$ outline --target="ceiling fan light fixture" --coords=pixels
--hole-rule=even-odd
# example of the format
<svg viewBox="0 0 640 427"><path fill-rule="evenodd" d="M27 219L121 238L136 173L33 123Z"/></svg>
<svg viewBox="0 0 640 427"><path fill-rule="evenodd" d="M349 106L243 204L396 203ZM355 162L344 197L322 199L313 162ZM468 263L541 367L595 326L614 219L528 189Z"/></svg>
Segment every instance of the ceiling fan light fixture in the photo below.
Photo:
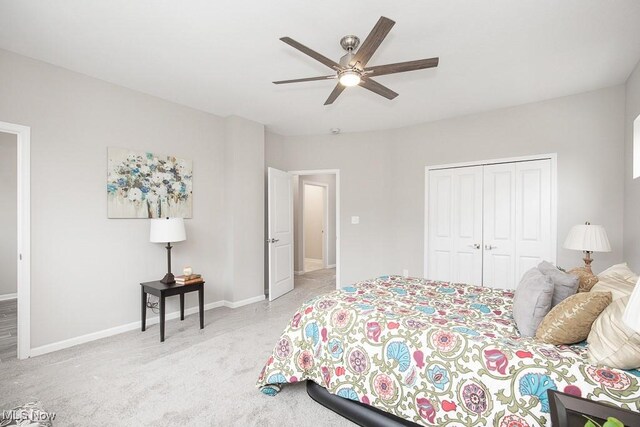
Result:
<svg viewBox="0 0 640 427"><path fill-rule="evenodd" d="M361 74L354 70L346 70L339 73L339 83L346 87L350 87L358 85L361 81Z"/></svg>

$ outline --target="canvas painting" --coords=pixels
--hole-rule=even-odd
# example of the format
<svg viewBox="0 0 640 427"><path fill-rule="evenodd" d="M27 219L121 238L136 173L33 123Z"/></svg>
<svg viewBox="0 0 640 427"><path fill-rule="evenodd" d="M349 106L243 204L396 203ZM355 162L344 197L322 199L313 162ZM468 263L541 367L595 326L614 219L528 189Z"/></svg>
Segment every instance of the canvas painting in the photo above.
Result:
<svg viewBox="0 0 640 427"><path fill-rule="evenodd" d="M108 206L108 218L156 218L169 217L192 218L192 161L174 157L110 147L108 151L108 180L107 184Z"/></svg>

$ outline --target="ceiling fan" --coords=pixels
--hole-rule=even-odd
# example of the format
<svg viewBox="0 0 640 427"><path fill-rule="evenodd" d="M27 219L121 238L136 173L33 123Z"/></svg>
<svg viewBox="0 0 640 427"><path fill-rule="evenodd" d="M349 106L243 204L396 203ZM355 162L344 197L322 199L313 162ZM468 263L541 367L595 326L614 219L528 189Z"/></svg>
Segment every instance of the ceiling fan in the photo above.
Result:
<svg viewBox="0 0 640 427"><path fill-rule="evenodd" d="M332 104L345 88L358 85L388 99L393 99L399 94L373 80L372 77L429 68L438 67L439 57L390 64L366 67L368 62L396 22L383 16L378 21L359 49L360 39L353 35L347 35L340 40L340 44L347 53L336 62L305 46L289 37L282 37L280 40L329 67L336 72L330 75L272 82L276 84L282 84L324 80L339 79L337 84L323 105Z"/></svg>

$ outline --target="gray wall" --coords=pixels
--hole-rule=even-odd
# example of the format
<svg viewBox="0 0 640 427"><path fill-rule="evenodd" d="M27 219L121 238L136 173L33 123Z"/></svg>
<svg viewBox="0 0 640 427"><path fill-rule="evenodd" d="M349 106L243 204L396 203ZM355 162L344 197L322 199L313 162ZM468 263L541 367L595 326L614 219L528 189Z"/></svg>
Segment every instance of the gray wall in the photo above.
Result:
<svg viewBox="0 0 640 427"><path fill-rule="evenodd" d="M16 258L17 250L17 136L0 132L0 239L0 273L0 296L16 293L17 279L17 262Z"/></svg>
<svg viewBox="0 0 640 427"><path fill-rule="evenodd" d="M424 194L424 167L430 165L549 153L558 153L558 264L567 268L581 264L581 253L563 249L562 244L570 227L588 220L605 226L613 248L611 253L594 255L594 270L599 271L623 259L622 233L624 182L624 136L622 127L625 111L625 90L622 85L588 93L388 131L302 137L286 137L267 133L266 165L288 170L340 168L341 178L341 245L342 285L381 274L400 273L407 268L411 276L421 276L423 272ZM350 216L360 215L360 225L351 225Z"/></svg>
<svg viewBox="0 0 640 427"><path fill-rule="evenodd" d="M263 214L260 196L263 192L264 148L256 148L247 159L244 152L264 145L263 126L238 118L226 119L175 104L8 52L0 50L0 121L31 126L31 225L32 229L31 338L34 347L138 321L140 299L139 282L160 279L166 267L166 252L162 245L149 243L149 224L147 220L107 219L105 183L108 145L175 155L194 160L194 196L193 219L185 220L188 240L176 244L172 254L175 271L188 264L206 277L206 303L228 299L232 301L262 295L262 274L254 284L253 277L238 274L238 265L228 266L229 236L237 238L233 243L233 254L244 253L242 269L261 272L263 267ZM234 190L232 215L237 215L236 223L227 223L229 208L224 190L231 172ZM197 296L187 295L187 306L197 305ZM168 311L177 310L177 301L168 301ZM250 210L242 213L243 204Z"/></svg>
<svg viewBox="0 0 640 427"><path fill-rule="evenodd" d="M293 177L294 183L294 232L295 236L294 255L294 268L296 272L302 272L304 269L302 245L302 232L301 225L302 205L301 200L302 186L305 181L320 182L328 185L329 234L328 239L329 244L327 265L336 265L336 178L335 174L320 174L318 175L302 175Z"/></svg>
<svg viewBox="0 0 640 427"><path fill-rule="evenodd" d="M625 259L634 271L640 271L640 178L633 180L633 122L640 114L640 64L638 64L626 83L626 112L624 122L625 148L625 171L624 216L624 249Z"/></svg>

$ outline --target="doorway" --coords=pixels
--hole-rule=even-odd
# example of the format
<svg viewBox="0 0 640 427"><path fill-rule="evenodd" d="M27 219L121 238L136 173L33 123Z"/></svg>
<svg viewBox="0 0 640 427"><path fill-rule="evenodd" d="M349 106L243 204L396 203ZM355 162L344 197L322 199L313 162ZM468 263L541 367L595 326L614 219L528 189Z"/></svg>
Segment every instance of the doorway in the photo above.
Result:
<svg viewBox="0 0 640 427"><path fill-rule="evenodd" d="M17 265L15 261L17 250L17 136L9 133L0 132L0 183L0 198L3 202L3 207L0 211L0 227L2 238L0 242L0 270L3 274L0 278L0 363L17 358Z"/></svg>
<svg viewBox="0 0 640 427"><path fill-rule="evenodd" d="M0 178L3 183L0 194L4 203L0 215L0 226L3 238L0 244L0 264L4 277L0 283L0 363L12 358L24 359L30 357L30 148L30 128L22 125L0 122Z"/></svg>
<svg viewBox="0 0 640 427"><path fill-rule="evenodd" d="M334 170L317 170L313 171L298 171L290 172L293 186L294 224L293 230L295 279L294 286L305 286L309 283L316 285L322 284L322 288L317 288L319 293L325 288L330 291L339 287L339 172Z"/></svg>

